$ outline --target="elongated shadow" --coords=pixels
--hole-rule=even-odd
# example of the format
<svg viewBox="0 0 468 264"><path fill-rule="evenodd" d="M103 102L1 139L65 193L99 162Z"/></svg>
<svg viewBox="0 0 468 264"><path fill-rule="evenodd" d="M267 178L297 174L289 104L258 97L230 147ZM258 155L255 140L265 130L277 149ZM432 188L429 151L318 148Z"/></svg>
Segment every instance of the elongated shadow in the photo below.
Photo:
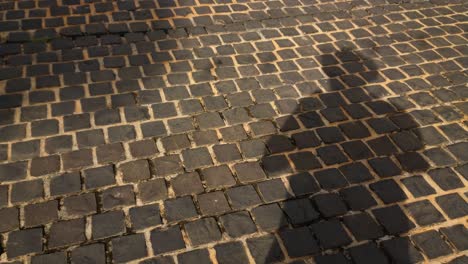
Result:
<svg viewBox="0 0 468 264"><path fill-rule="evenodd" d="M319 86L299 87L302 93L311 95L300 99L297 108L287 108L288 99L278 104L280 110L290 111L288 116L276 119L281 133L269 137L266 143L269 153L261 160L264 168L270 178L280 178L288 185L293 196L286 195L290 199L280 203L281 212L276 204L263 206L253 212L254 216L264 214L283 218L275 222L271 219L265 223L266 230L277 230L290 258L312 258L318 263L350 263L349 256L355 263L413 263L425 260L404 234L416 227L401 206L408 197L401 187L403 182L409 188L423 189L427 184L420 176L404 177L428 169L429 165L416 151L424 147L420 137L415 133L418 123L403 109L398 109L385 98L391 93L378 83L386 82L377 63L364 55L352 49L343 49L316 57L325 76L318 70L310 71L310 79L317 79ZM271 263L284 261L284 257L274 236L268 236L260 243L271 243L270 252L256 256L256 263ZM390 240L377 242L385 236ZM344 248L348 251L345 257Z"/></svg>

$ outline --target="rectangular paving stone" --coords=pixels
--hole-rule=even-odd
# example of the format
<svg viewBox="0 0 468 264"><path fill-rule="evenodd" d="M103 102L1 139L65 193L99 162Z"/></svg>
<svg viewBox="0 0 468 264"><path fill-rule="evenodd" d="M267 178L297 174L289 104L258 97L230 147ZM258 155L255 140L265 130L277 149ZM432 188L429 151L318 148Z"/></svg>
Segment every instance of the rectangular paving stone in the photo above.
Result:
<svg viewBox="0 0 468 264"><path fill-rule="evenodd" d="M87 169L83 171L84 184L86 188L90 189L97 188L114 184L115 182L115 173L114 166L110 165L106 165L108 166L104 166L93 168Z"/></svg>
<svg viewBox="0 0 468 264"><path fill-rule="evenodd" d="M97 203L96 198L94 193L85 193L87 194L82 194L75 196L64 197L63 202L62 213L70 217L82 216L90 214L96 213L97 209Z"/></svg>
<svg viewBox="0 0 468 264"><path fill-rule="evenodd" d="M22 162L18 162L10 163L0 164L0 180L3 181L9 181L18 180L26 178L27 174L27 170L28 162L26 161L20 161Z"/></svg>
<svg viewBox="0 0 468 264"><path fill-rule="evenodd" d="M143 229L149 227L161 225L162 223L159 206L157 205L148 205L144 206L135 207L131 208L129 213L132 226L132 228L139 229Z"/></svg>
<svg viewBox="0 0 468 264"><path fill-rule="evenodd" d="M6 247L8 252L8 257L13 258L18 256L41 252L43 249L43 244L42 240L43 236L43 228L34 228L30 229L19 230L11 232L6 243Z"/></svg>
<svg viewBox="0 0 468 264"><path fill-rule="evenodd" d="M88 261L90 261L94 263L105 263L106 260L105 245L100 243L95 243L97 244L92 244L79 247L74 249L71 254L71 261L73 262L80 263Z"/></svg>
<svg viewBox="0 0 468 264"><path fill-rule="evenodd" d="M0 225L0 232L6 232L14 230L19 228L19 212L18 208L6 208L0 209L0 216L3 220L4 219Z"/></svg>
<svg viewBox="0 0 468 264"><path fill-rule="evenodd" d="M203 219L196 220L188 223L184 225L184 228L192 245L196 246L219 240L221 237L221 233L218 226L217 221L213 218L201 218Z"/></svg>
<svg viewBox="0 0 468 264"><path fill-rule="evenodd" d="M125 214L121 211L112 211L93 215L91 219L92 225L92 235L93 239L100 239L113 236L117 236L124 233L126 229L125 226Z"/></svg>
<svg viewBox="0 0 468 264"><path fill-rule="evenodd" d="M78 244L86 240L85 233L85 218L81 218L72 220L55 222L51 227L49 231L48 248L54 248L61 247L69 245Z"/></svg>
<svg viewBox="0 0 468 264"><path fill-rule="evenodd" d="M147 250L144 235L142 234L133 234L112 239L111 241L113 249L113 259L115 262L122 263L137 259L146 257L148 253L147 254Z"/></svg>
<svg viewBox="0 0 468 264"><path fill-rule="evenodd" d="M102 197L102 208L106 210L112 209L118 207L126 206L135 204L135 194L133 188L133 186L129 185L122 186L117 186L109 188L103 191L101 195Z"/></svg>
<svg viewBox="0 0 468 264"><path fill-rule="evenodd" d="M82 150L78 150L62 154L63 166L64 169L71 169L84 167L89 166L93 164L93 153L91 149L84 149Z"/></svg>
<svg viewBox="0 0 468 264"><path fill-rule="evenodd" d="M35 180L18 182L12 185L11 192L11 202L13 203L28 202L32 200L42 198L44 195L44 186L43 181L38 179L39 180Z"/></svg>
<svg viewBox="0 0 468 264"><path fill-rule="evenodd" d="M35 204L32 204L25 206L24 210L25 226L32 227L49 223L54 221L58 219L58 212L59 206L57 200L53 200L49 201Z"/></svg>

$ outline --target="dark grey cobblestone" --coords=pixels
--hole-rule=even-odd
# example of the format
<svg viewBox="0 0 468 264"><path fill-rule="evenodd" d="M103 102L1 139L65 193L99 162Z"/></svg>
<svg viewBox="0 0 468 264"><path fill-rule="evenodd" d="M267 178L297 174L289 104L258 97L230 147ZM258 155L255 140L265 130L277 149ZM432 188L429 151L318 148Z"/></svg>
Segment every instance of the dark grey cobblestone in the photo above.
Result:
<svg viewBox="0 0 468 264"><path fill-rule="evenodd" d="M233 0L141 0L107 1L50 0L46 1L7 1L0 3L0 263L416 263L464 263L468 248L466 227L467 205L467 72L466 8L461 0L361 1L284 0L265 1Z"/></svg>

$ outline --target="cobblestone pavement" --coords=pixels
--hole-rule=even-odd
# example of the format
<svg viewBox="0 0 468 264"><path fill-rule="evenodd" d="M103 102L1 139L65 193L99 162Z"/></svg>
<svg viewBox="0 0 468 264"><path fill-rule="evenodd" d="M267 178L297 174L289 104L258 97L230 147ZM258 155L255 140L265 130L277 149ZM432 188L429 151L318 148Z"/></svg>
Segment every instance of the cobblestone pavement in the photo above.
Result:
<svg viewBox="0 0 468 264"><path fill-rule="evenodd" d="M467 96L468 10L462 1L419 1L412 3L378 0L365 1L293 0L265 1L227 0L179 0L133 1L49 0L41 1L4 1L0 3L0 263L275 263L468 263L467 199L468 167Z"/></svg>

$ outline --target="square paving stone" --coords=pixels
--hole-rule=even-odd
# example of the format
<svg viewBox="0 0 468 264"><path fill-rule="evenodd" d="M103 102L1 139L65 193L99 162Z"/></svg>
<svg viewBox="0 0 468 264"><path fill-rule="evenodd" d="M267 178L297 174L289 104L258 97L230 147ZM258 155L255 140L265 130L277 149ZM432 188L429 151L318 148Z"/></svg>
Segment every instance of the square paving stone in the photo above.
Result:
<svg viewBox="0 0 468 264"><path fill-rule="evenodd" d="M274 156L268 156L262 159L262 166L268 177L274 177L293 172L288 160L282 155L276 155Z"/></svg>
<svg viewBox="0 0 468 264"><path fill-rule="evenodd" d="M80 174L77 172L74 172L70 173L66 173L58 176L51 179L49 189L50 187L50 192L52 196L59 195L67 194L71 193L78 192L81 190L81 181Z"/></svg>
<svg viewBox="0 0 468 264"><path fill-rule="evenodd" d="M246 183L247 182L256 181L261 180L266 178L266 176L264 172L260 166L257 162L247 162L243 163L239 163L234 165L234 170L235 168L237 178L242 182Z"/></svg>
<svg viewBox="0 0 468 264"><path fill-rule="evenodd" d="M220 222L224 227L228 235L232 237L238 237L243 235L255 233L257 229L250 215L247 211L241 211L220 216Z"/></svg>
<svg viewBox="0 0 468 264"><path fill-rule="evenodd" d="M324 164L330 165L342 163L348 161L348 159L338 147L334 145L330 145L332 146L328 146L322 147L317 149L317 153L320 158L326 163Z"/></svg>
<svg viewBox="0 0 468 264"><path fill-rule="evenodd" d="M429 168L430 166L426 160L419 153L413 152L404 152L406 153L395 155L402 166L403 170L410 172L421 171L423 171Z"/></svg>
<svg viewBox="0 0 468 264"><path fill-rule="evenodd" d="M329 249L344 246L352 242L351 238L347 234L345 230L338 220L330 220L328 221L324 221L317 223L311 225L311 226L313 232L317 237L322 248Z"/></svg>
<svg viewBox="0 0 468 264"><path fill-rule="evenodd" d="M448 152L440 148L433 148L428 150L424 151L424 155L430 160L434 163L435 166L440 167L454 165L456 162L454 158L452 158Z"/></svg>
<svg viewBox="0 0 468 264"><path fill-rule="evenodd" d="M265 236L254 238L247 239L247 244L250 252L254 259L256 263L269 263L280 262L285 258L282 252L278 242L275 237L276 236L270 235L265 235Z"/></svg>
<svg viewBox="0 0 468 264"><path fill-rule="evenodd" d="M198 203L202 214L205 215L217 214L226 212L230 210L230 207L226 198L223 192L221 191L218 191L214 192L206 193L198 195Z"/></svg>
<svg viewBox="0 0 468 264"><path fill-rule="evenodd" d="M307 227L302 227L295 229L289 229L283 230L280 234L281 239L282 239L287 251L289 256L294 257L300 257L304 256L313 255L319 252L320 250L318 245L312 234L311 230Z"/></svg>
<svg viewBox="0 0 468 264"><path fill-rule="evenodd" d="M226 144L224 145L217 145L213 147L213 150L216 156L216 160L221 163L234 161L242 158L240 153L238 149L237 148L236 144Z"/></svg>
<svg viewBox="0 0 468 264"><path fill-rule="evenodd" d="M100 239L112 236L116 236L124 233L126 228L125 227L125 214L121 211L112 211L93 215L91 220L92 224L92 235L94 239Z"/></svg>
<svg viewBox="0 0 468 264"><path fill-rule="evenodd" d="M349 228L355 239L359 241L366 240L371 240L379 238L385 235L382 229L370 215L366 213L360 213L358 214L348 215L343 218L345 225Z"/></svg>
<svg viewBox="0 0 468 264"><path fill-rule="evenodd" d="M360 162L354 162L356 163L352 163L345 165L339 167L340 172L344 175L348 182L353 183L358 183L368 181L374 179L374 178L368 169Z"/></svg>
<svg viewBox="0 0 468 264"><path fill-rule="evenodd" d="M97 158L99 163L101 164L113 162L117 162L125 159L125 151L121 143L111 143L113 144L102 145L97 147L96 152Z"/></svg>
<svg viewBox="0 0 468 264"><path fill-rule="evenodd" d="M373 183L369 185L370 189L375 192L380 199L385 203L387 204L402 201L407 199L406 195L398 184L392 179L388 179L390 180L384 180Z"/></svg>
<svg viewBox="0 0 468 264"><path fill-rule="evenodd" d="M88 193L86 194L82 194L80 195L67 197L63 199L62 213L70 217L77 216L84 216L84 215L96 213L97 209L97 204L96 197L94 193Z"/></svg>
<svg viewBox="0 0 468 264"><path fill-rule="evenodd" d="M326 169L318 171L315 172L314 175L318 182L321 186L323 189L330 190L344 187L348 185L348 182L339 170L334 168L330 168L332 169Z"/></svg>
<svg viewBox="0 0 468 264"><path fill-rule="evenodd" d="M368 161L370 165L375 172L381 177L385 177L396 176L400 174L401 173L401 169L388 157L382 157L380 158L376 158L369 160Z"/></svg>
<svg viewBox="0 0 468 264"><path fill-rule="evenodd" d="M347 188L340 191L340 193L344 200L352 210L362 210L367 209L376 205L377 205L377 203L368 190L363 186L352 186L354 187Z"/></svg>
<svg viewBox="0 0 468 264"><path fill-rule="evenodd" d="M366 264L379 263L386 264L390 263L388 259L382 250L378 248L376 244L372 242L369 243L365 244L364 244L350 248L349 251L351 257L356 264Z"/></svg>
<svg viewBox="0 0 468 264"><path fill-rule="evenodd" d="M173 264L175 263L173 257L169 256L159 256L161 257L150 258L139 262L139 263L144 264Z"/></svg>
<svg viewBox="0 0 468 264"><path fill-rule="evenodd" d="M430 185L427 182L424 178L424 177L420 175L416 175L416 176L409 177L401 180L401 181L410 192L416 198L432 194L436 193L435 192L434 188Z"/></svg>
<svg viewBox="0 0 468 264"><path fill-rule="evenodd" d="M122 177L123 182L137 182L142 180L149 179L151 176L149 165L147 160L137 160L135 161L127 162L120 165L119 169L121 173Z"/></svg>
<svg viewBox="0 0 468 264"><path fill-rule="evenodd" d="M429 225L445 221L445 219L442 215L434 206L429 200L422 200L414 203L406 204L405 206L418 225L423 226Z"/></svg>
<svg viewBox="0 0 468 264"><path fill-rule="evenodd" d="M322 255L316 256L314 259L317 264L348 264L350 263L348 259L341 253L334 253L336 254Z"/></svg>
<svg viewBox="0 0 468 264"><path fill-rule="evenodd" d="M347 212L347 208L345 203L343 202L338 194L332 193L325 193L323 194L319 194L314 196L312 199L316 207L317 208L321 215L327 218L344 214Z"/></svg>
<svg viewBox="0 0 468 264"><path fill-rule="evenodd" d="M131 155L134 157L143 157L155 155L158 151L154 141L150 139L148 140L142 140L129 143L130 151Z"/></svg>
<svg viewBox="0 0 468 264"><path fill-rule="evenodd" d="M436 197L436 201L437 203L448 216L449 218L453 219L461 217L468 215L468 205L460 195L456 193L452 193L452 194L443 195L443 196Z"/></svg>
<svg viewBox="0 0 468 264"><path fill-rule="evenodd" d="M394 262L401 263L416 263L424 260L423 256L419 252L411 243L407 237L401 237L388 240L382 242L382 246L384 250L390 257Z"/></svg>
<svg viewBox="0 0 468 264"><path fill-rule="evenodd" d="M163 176L171 174L182 173L183 171L182 163L180 157L177 155L167 155L165 156L156 158L152 160L153 166L155 169L156 176Z"/></svg>
<svg viewBox="0 0 468 264"><path fill-rule="evenodd" d="M353 160L359 160L373 157L374 156L371 150L366 146L364 142L360 141L348 141L350 142L345 142L341 144L341 145L348 156Z"/></svg>
<svg viewBox="0 0 468 264"><path fill-rule="evenodd" d="M167 252L175 251L176 250L185 248L185 242L184 242L180 228L178 226L174 226L167 229L161 230L156 229L151 232L151 239L153 250L156 255Z"/></svg>
<svg viewBox="0 0 468 264"><path fill-rule="evenodd" d="M66 264L67 262L67 256L66 252L54 252L56 253L52 253L41 255L32 256L31 259L31 263L34 264L53 263L62 264ZM77 262L73 262L71 263L75 263Z"/></svg>
<svg viewBox="0 0 468 264"><path fill-rule="evenodd" d="M0 218L4 220L0 223L0 232L5 232L20 228L19 227L19 209L17 208L2 208L4 209L0 209Z"/></svg>
<svg viewBox="0 0 468 264"><path fill-rule="evenodd" d="M133 260L146 257L148 255L144 236L143 234L134 234L111 239L112 249L112 257L115 263L124 263Z"/></svg>
<svg viewBox="0 0 468 264"><path fill-rule="evenodd" d="M72 169L89 166L93 164L93 154L91 149L85 149L81 150L78 150L62 154L63 165L63 169Z"/></svg>
<svg viewBox="0 0 468 264"><path fill-rule="evenodd" d="M260 228L264 230L271 230L278 229L288 224L287 219L285 213L281 209L278 204L267 204L269 205L264 205L254 208L252 211L255 221Z"/></svg>
<svg viewBox="0 0 468 264"><path fill-rule="evenodd" d="M177 176L171 180L171 184L176 195L180 196L203 192L204 190L199 174L196 172L192 172L183 174Z"/></svg>
<svg viewBox="0 0 468 264"><path fill-rule="evenodd" d="M161 140L164 148L167 151L173 151L190 147L190 141L186 135L185 134L181 134L179 135L175 135L166 137Z"/></svg>
<svg viewBox="0 0 468 264"><path fill-rule="evenodd" d="M314 208L311 201L307 198L300 198L302 199L289 200L282 203L282 208L288 217L289 221L294 225L299 225L309 223L319 218L319 214Z"/></svg>
<svg viewBox="0 0 468 264"><path fill-rule="evenodd" d="M289 157L293 163L297 171L304 171L311 170L319 168L323 167L322 166L317 158L310 152L298 152L290 154L289 153Z"/></svg>
<svg viewBox="0 0 468 264"><path fill-rule="evenodd" d="M219 264L228 264L247 263L248 261L247 255L246 255L244 247L241 242L228 242L230 243L219 244L214 247L216 252L216 258Z"/></svg>
<svg viewBox="0 0 468 264"><path fill-rule="evenodd" d="M191 197L189 195L184 197L174 199L166 200L164 202L165 213L166 219L170 222L175 222L188 219L197 216L197 212Z"/></svg>
<svg viewBox="0 0 468 264"><path fill-rule="evenodd" d="M138 185L138 196L140 200L144 203L152 202L155 201L163 199L167 197L167 188L164 179L154 179L144 182L140 182Z"/></svg>
<svg viewBox="0 0 468 264"><path fill-rule="evenodd" d="M129 185L121 186L112 187L107 189L102 192L102 208L107 210L118 207L123 207L123 206L135 204L135 194L133 190L133 186Z"/></svg>
<svg viewBox="0 0 468 264"><path fill-rule="evenodd" d="M96 244L92 244L84 246L79 247L73 250L71 254L71 263L77 264L80 263L94 263L98 264L105 263L106 261L106 256L105 245L100 243Z"/></svg>
<svg viewBox="0 0 468 264"><path fill-rule="evenodd" d="M368 140L367 143L372 150L379 156L388 155L393 154L398 152L397 148L391 141L387 136L383 136L374 139Z"/></svg>
<svg viewBox="0 0 468 264"><path fill-rule="evenodd" d="M416 226L411 221L404 213L402 209L397 205L393 205L388 207L380 208L372 210L373 214L377 220L385 229L389 234L395 234L404 233L414 228Z"/></svg>
<svg viewBox="0 0 468 264"><path fill-rule="evenodd" d="M445 227L440 229L439 231L454 245L456 249L460 250L460 251L468 249L468 229L463 225L459 224L448 227Z"/></svg>
<svg viewBox="0 0 468 264"><path fill-rule="evenodd" d="M236 184L236 182L229 167L225 165L221 165L221 166L212 167L204 169L201 170L203 176L203 180L205 181L207 188L213 188L228 187Z"/></svg>
<svg viewBox="0 0 468 264"><path fill-rule="evenodd" d="M295 134L292 135L292 139L294 140L296 146L300 148L300 149L305 148L318 146L320 143L319 139L313 131L304 131L306 132L302 132Z"/></svg>
<svg viewBox="0 0 468 264"><path fill-rule="evenodd" d="M243 186L235 187L231 188L226 191L227 197L229 198L232 208L236 210L239 209L243 209L260 204L261 204L261 201L255 189L250 185L245 185L247 186Z"/></svg>
<svg viewBox="0 0 468 264"><path fill-rule="evenodd" d="M433 181L442 189L445 190L445 191L464 187L464 185L457 174L450 168L440 168L438 169L430 170L428 173Z"/></svg>
<svg viewBox="0 0 468 264"><path fill-rule="evenodd" d="M111 164L106 166L99 167L88 169L83 171L83 176L86 188L91 189L106 186L111 185L115 183L115 175L114 168ZM79 176L78 174L78 178L79 180Z"/></svg>
<svg viewBox="0 0 468 264"><path fill-rule="evenodd" d="M318 192L320 188L315 179L309 172L301 172L303 173L296 174L289 177L287 179L291 188L293 192L296 196Z"/></svg>
<svg viewBox="0 0 468 264"><path fill-rule="evenodd" d="M138 230L139 229L143 229L148 227L160 225L162 222L160 214L158 205L145 205L147 206L142 206L130 208L129 215L130 213L130 220L133 228Z"/></svg>
<svg viewBox="0 0 468 264"><path fill-rule="evenodd" d="M291 198L293 196L289 193L281 179L274 179L267 181L261 182L257 184L257 187L264 201L269 202L284 200Z"/></svg>
<svg viewBox="0 0 468 264"><path fill-rule="evenodd" d="M417 234L412 236L411 238L418 247L422 249L423 253L431 259L450 254L453 252L449 245L445 242L439 233L433 230L431 230L426 232Z"/></svg>
<svg viewBox="0 0 468 264"><path fill-rule="evenodd" d="M468 156L465 150L468 146L468 144L465 142L462 142L458 143L448 146L448 150L460 161L464 162L468 161Z"/></svg>
<svg viewBox="0 0 468 264"><path fill-rule="evenodd" d="M199 250L195 250L182 253L177 256L178 262L178 263L183 264L197 263L204 264L209 264L213 263L211 262L209 253L207 249L197 249Z"/></svg>
<svg viewBox="0 0 468 264"><path fill-rule="evenodd" d="M197 149L192 149L184 150L182 153L183 158L185 167L189 170L192 170L201 167L212 165L212 159L207 149L205 148L195 148Z"/></svg>
<svg viewBox="0 0 468 264"><path fill-rule="evenodd" d="M271 135L265 137L266 146L267 146L271 153L280 153L289 151L294 150L294 146L289 138L285 136L279 135Z"/></svg>

